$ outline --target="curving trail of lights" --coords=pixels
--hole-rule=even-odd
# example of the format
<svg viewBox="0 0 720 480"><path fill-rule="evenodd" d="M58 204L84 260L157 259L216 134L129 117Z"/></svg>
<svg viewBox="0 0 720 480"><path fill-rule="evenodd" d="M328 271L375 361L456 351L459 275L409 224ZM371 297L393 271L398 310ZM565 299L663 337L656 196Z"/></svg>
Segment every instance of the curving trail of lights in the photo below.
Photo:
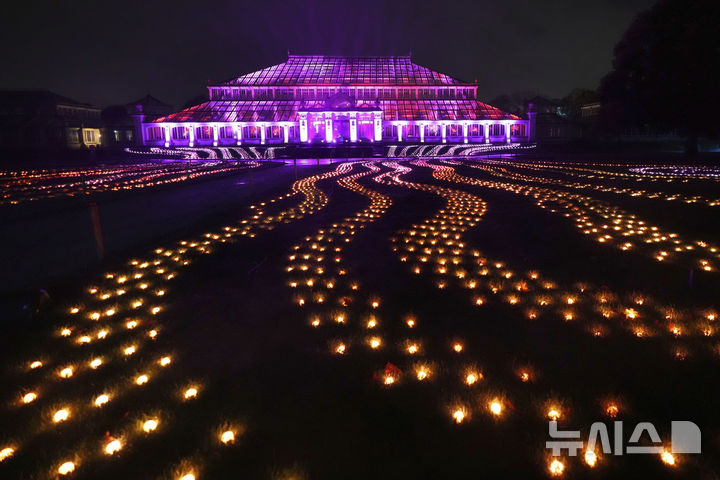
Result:
<svg viewBox="0 0 720 480"><path fill-rule="evenodd" d="M519 281L503 282L515 278L519 275L507 266L506 262L484 259L478 251L473 253L482 268L478 272L481 277L488 278L486 290L495 295L502 292L507 292L505 300L512 305L525 306L527 318L534 319L541 314L539 309L556 307L555 315L567 321L592 318L597 319L590 322L587 331L594 336L604 336L608 330L607 319L621 320L623 325L634 335L639 338L663 334L668 334L677 338L687 335L699 337L714 337L716 330L713 325L717 315L713 308L698 308L687 311L681 311L669 305L665 305L643 293L637 292L626 295L616 294L605 288L599 288L583 281L571 287L559 288L556 282L537 271L526 272ZM458 175L451 166L433 164L426 161L416 161L412 164L432 169L434 178L459 184L474 184L486 186L485 182ZM463 269L455 273L467 288L474 289L481 285L478 279L466 280L467 274ZM683 360L687 352L679 346L674 355ZM483 305L485 297L479 297L475 302ZM411 246L405 249L413 252L418 249ZM420 255L419 262L427 261L426 257ZM421 266L416 264L413 268L416 273ZM408 257L401 257L401 261L408 261ZM443 275L449 272L440 270ZM422 250L429 256L428 250Z"/></svg>
<svg viewBox="0 0 720 480"><path fill-rule="evenodd" d="M9 400L7 413L25 418L23 429L3 430L0 447L0 462L18 455L32 455L34 442L47 435L63 435L65 426L79 421L95 423L107 431L106 435L58 442L58 451L46 454L56 459L51 465L44 465L37 474L51 477L71 475L82 468L119 454L123 449L142 438L153 436L182 411L184 405L202 397L204 383L191 379L177 379L178 372L171 376L179 386L169 403L161 398L148 400L144 408L108 418L104 411L117 412L125 398L135 397L150 385L168 375L179 362L170 342L162 340L164 325L163 315L172 297L170 282L202 255L210 254L219 245L245 236L254 237L259 233L316 213L327 205L328 197L316 184L321 181L350 173L355 166L350 163L341 163L334 170L297 180L288 193L250 207L250 216L216 232L209 232L198 238L181 240L175 246L156 248L149 257L131 259L125 267L106 273L100 281L87 288L85 296L67 307L67 317L59 322L44 343L44 352L33 356L10 372L11 380L23 386L15 398ZM214 440L207 448L216 448L234 443L236 436L242 433L243 425L235 419L223 419L210 426ZM176 470L179 479L198 474L201 465L181 460ZM281 204L298 195L302 197L298 203L279 210Z"/></svg>
<svg viewBox="0 0 720 480"><path fill-rule="evenodd" d="M716 181L720 180L716 169L705 167L666 166L660 167L653 165L638 165L634 168L628 169L628 164L618 163L594 163L590 164L542 161L536 161L531 163L520 161L507 162L500 160L488 159L486 163L515 166L535 170L553 171L562 175L601 180L624 180L640 182L685 183L691 180L707 180ZM613 168L617 170L602 169L598 167ZM586 168L578 165L592 166L594 168Z"/></svg>
<svg viewBox="0 0 720 480"><path fill-rule="evenodd" d="M553 189L507 182L485 180L461 176L452 169L446 169L442 174L445 181L451 178L457 182L505 191L515 194L529 196L535 200L536 205L552 213L558 214L573 221L578 230L594 239L598 243L624 251L636 252L660 262L680 263L692 268L696 268L709 272L717 271L716 263L720 256L720 248L706 240L689 240L674 232L669 232L640 218L636 215L603 201L591 197ZM475 162L459 162L443 159L444 163L452 163L486 171L485 166Z"/></svg>
<svg viewBox="0 0 720 480"><path fill-rule="evenodd" d="M354 239L357 233L384 215L392 204L391 198L357 183L358 179L381 170L372 161L361 164L368 170L338 179L339 185L370 200L369 205L352 216L318 230L315 234L305 237L302 242L293 246L286 269L290 277L288 284L294 291L293 301L300 307L310 308L309 324L316 329L327 325L334 326L331 330L337 334L328 341L330 350L334 355L345 355L349 350L352 342L342 328L365 317L364 323L368 333L365 343L372 349L378 349L383 339L376 333L381 329L375 313L380 307L380 300L372 295L362 300L359 281L350 279L350 271L343 261L343 252ZM367 305L374 313L364 314L357 312Z"/></svg>
<svg viewBox="0 0 720 480"><path fill-rule="evenodd" d="M586 323L586 331L594 337L603 337L618 329L626 329L638 339L661 335L677 340L688 335L703 338L710 337L714 343L716 314L711 308L682 312L661 304L643 293L619 294L584 283L563 288L539 271L517 272L504 262L486 258L479 251L469 249L461 234L482 219L486 206L480 198L462 191L405 181L401 177L412 169L397 162L386 162L392 171L376 177L377 182L430 192L446 199L447 204L432 217L398 233L392 240L400 261L407 263L414 274L430 277L438 290L466 289L473 304L480 308L492 302L505 303L530 320L556 317L569 324ZM405 368L386 369L380 380L385 387L392 387L408 379L425 382L439 375L453 375L466 388L481 384L486 392L470 400L452 402L446 409L454 422L462 424L478 413L500 419L512 403L506 393L489 385L478 360L471 360L473 345L458 337L445 339L446 348L463 357L463 362L448 369L448 362L433 361L424 355L431 341L420 338L419 333L413 338L398 342L409 357L419 359ZM533 403L542 405L541 417L557 421L567 413L567 407L559 400L542 393ZM434 169L434 178L464 183L463 177L456 176L452 167L433 165L425 161L415 161L410 164ZM536 365L524 365L513 372L522 383L532 382L541 373ZM602 403L603 414L613 419L622 407L618 399L609 398ZM547 459L547 469L560 475L570 459ZM678 342L672 349L673 359L684 361L690 353L689 347ZM595 468L600 457L595 451L587 451L580 457L588 468ZM513 414L536 409L529 405L519 406L516 401ZM408 327L415 328L420 324L416 318L407 318ZM384 342L379 336L377 342L373 348L380 348ZM719 346L715 343L709 347L717 352Z"/></svg>
<svg viewBox="0 0 720 480"><path fill-rule="evenodd" d="M290 248L285 273L295 306L306 316L309 327L325 335L330 356L355 359L369 357L376 384L383 389L402 388L406 384L435 385L448 400L441 401L449 423L467 424L483 418L499 423L511 416L522 416L541 427L546 420L563 421L570 416L571 392L559 396L550 383L538 381L544 372L532 359L520 365L504 367L514 384L483 368L484 354L474 340L425 328L430 320L414 316L393 319L382 309L388 300L358 280L347 255L360 232L386 216L393 203L391 195L366 186L371 178L383 191L410 190L442 198L446 204L424 220L397 231L391 238L393 252L412 274L428 280L436 289L466 297L468 311L482 311L490 305L507 310L513 317L530 321L557 321L595 337L625 335L637 342L665 339L672 359L683 363L698 346L720 353L716 337L717 310L699 307L680 310L640 292L617 292L585 282L561 286L543 271L520 271L502 259L492 259L466 243L465 234L483 220L489 206L482 197L461 189L404 179L418 167L432 169L433 180L495 189L529 197L540 207L572 219L583 232L597 237L599 243L622 245L614 239L632 229L631 237L648 249L669 245L684 249L688 243L604 202L563 191L521 183L562 186L553 179L523 175L509 167L445 160L375 161L340 164L333 170L296 181L287 193L250 206L250 215L230 225L156 250L106 274L86 290L86 295L67 306L67 314L44 340L44 352L28 358L8 376L22 386L3 413L23 418L23 428L5 429L0 438L0 464L16 456L32 458L39 438L54 436L62 440L35 465L38 478L66 478L105 463L144 441L152 441L202 398L210 380L193 379L182 375L182 360L165 332L174 297L172 281L203 255L210 254L223 244L258 235L326 209L330 200L317 183L331 180L368 201L355 213L312 233ZM246 425L236 418L203 418L201 449L194 458L180 458L170 476L182 480L194 480L203 477L203 461L240 439ZM574 467L591 469L614 460L589 450L576 457L542 458L542 468L550 476L564 476ZM609 420L623 415L628 406L621 399L597 392L601 407L581 406ZM175 390L150 398L139 408L125 408L127 401L171 380ZM518 183L464 177L451 165L466 165ZM66 438L67 427L82 421L94 425L94 433ZM670 468L677 468L682 459L665 450L657 457ZM695 260L694 248L677 254ZM499 348L501 356L513 353Z"/></svg>
<svg viewBox="0 0 720 480"><path fill-rule="evenodd" d="M147 163L109 167L88 167L73 169L50 169L6 172L0 177L0 205L16 205L24 203L63 197L70 198L75 197L88 198L99 193L129 191L157 187L163 185L181 183L197 179L221 175L259 167L261 164L255 161L217 162L195 162Z"/></svg>
<svg viewBox="0 0 720 480"><path fill-rule="evenodd" d="M486 165L480 165L481 168L496 177L529 183L535 183L546 185L583 190L592 190L604 193L611 193L639 198L669 201L676 201L688 204L698 204L712 207L720 206L720 198L706 198L701 195L689 195L678 193L668 193L628 187L619 187L605 184L585 183L525 174L517 171L512 171L518 167L509 162L491 161ZM531 169L542 171L542 168L536 167ZM503 167L494 165L505 165ZM531 167L522 167L526 169Z"/></svg>

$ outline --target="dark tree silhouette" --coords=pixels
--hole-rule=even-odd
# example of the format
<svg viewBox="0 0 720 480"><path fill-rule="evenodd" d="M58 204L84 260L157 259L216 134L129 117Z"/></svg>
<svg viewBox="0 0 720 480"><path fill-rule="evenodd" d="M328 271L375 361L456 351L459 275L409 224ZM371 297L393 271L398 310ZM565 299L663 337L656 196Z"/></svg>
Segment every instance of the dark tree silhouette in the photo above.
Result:
<svg viewBox="0 0 720 480"><path fill-rule="evenodd" d="M618 131L630 127L649 127L657 129L674 129L687 136L687 152L697 152L697 136L717 136L720 130L720 0L660 0L656 5L636 18L614 49L613 71L603 78L599 91L602 104L601 119L609 131Z"/></svg>

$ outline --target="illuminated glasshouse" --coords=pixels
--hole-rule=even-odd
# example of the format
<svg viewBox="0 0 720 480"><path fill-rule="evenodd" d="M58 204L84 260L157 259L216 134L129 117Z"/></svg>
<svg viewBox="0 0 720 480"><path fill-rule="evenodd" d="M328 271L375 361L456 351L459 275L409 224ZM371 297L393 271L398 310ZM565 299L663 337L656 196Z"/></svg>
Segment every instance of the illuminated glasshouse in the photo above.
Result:
<svg viewBox="0 0 720 480"><path fill-rule="evenodd" d="M214 146L218 145L383 142L494 143L527 142L533 137L531 121L504 112L477 99L477 83L465 82L413 63L410 56L370 57L309 56L289 55L286 62L219 83L209 85L209 101L143 124L143 143L155 146Z"/></svg>

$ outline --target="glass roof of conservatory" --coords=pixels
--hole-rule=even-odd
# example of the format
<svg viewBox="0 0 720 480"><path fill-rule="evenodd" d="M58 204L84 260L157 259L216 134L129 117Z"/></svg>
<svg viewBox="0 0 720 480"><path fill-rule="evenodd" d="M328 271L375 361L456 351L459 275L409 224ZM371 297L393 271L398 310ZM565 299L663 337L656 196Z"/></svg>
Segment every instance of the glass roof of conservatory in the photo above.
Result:
<svg viewBox="0 0 720 480"><path fill-rule="evenodd" d="M253 100L241 101L222 100L206 102L154 120L155 123L166 122L257 122L261 121L276 122L298 120L298 111L321 109L324 103L318 103L299 101L269 100ZM476 100L380 100L379 105L385 121L402 120L476 120L519 119L519 117L508 114L496 108ZM356 110L377 110L375 101L357 101Z"/></svg>
<svg viewBox="0 0 720 480"><path fill-rule="evenodd" d="M272 66L216 84L220 86L298 86L321 85L385 85L408 86L435 86L474 85L435 71L412 62L410 56L360 57L328 56L319 55L313 56L289 55L286 62Z"/></svg>

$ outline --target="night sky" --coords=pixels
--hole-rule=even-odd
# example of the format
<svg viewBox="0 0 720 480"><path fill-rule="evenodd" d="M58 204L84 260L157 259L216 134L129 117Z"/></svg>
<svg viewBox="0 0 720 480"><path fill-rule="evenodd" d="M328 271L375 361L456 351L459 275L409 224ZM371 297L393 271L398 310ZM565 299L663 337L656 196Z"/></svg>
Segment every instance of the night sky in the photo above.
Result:
<svg viewBox="0 0 720 480"><path fill-rule="evenodd" d="M104 105L130 102L148 93L176 106L203 92L207 81L220 81L284 61L288 50L298 54L386 55L411 53L415 62L468 81L478 79L480 97L488 100L499 94L530 91L552 96L564 96L574 87L593 88L610 68L613 48L635 15L653 4L654 0L578 0L450 1L446 0L388 1L273 0L192 2L188 1L126 0L89 2L16 1L4 6L0 22L1 52L0 89L48 89L78 100Z"/></svg>

